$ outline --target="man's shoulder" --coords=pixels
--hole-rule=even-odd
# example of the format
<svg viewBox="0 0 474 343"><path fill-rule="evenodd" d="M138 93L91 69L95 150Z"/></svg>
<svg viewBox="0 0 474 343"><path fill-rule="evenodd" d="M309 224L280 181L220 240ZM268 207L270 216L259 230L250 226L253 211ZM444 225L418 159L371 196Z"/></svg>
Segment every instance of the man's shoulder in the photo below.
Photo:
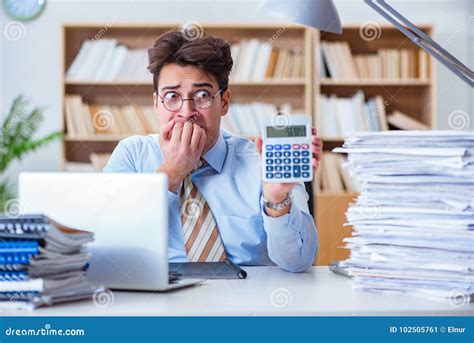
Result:
<svg viewBox="0 0 474 343"><path fill-rule="evenodd" d="M121 140L119 144L126 147L130 149L139 149L149 147L154 147L159 148L158 141L159 135L157 134L151 134L147 135L133 135L128 137Z"/></svg>
<svg viewBox="0 0 474 343"><path fill-rule="evenodd" d="M258 152L257 154L255 143L249 139L235 134L223 129L221 131L224 139L228 146L228 147L232 147L233 153L238 155L242 155L257 156L258 158Z"/></svg>

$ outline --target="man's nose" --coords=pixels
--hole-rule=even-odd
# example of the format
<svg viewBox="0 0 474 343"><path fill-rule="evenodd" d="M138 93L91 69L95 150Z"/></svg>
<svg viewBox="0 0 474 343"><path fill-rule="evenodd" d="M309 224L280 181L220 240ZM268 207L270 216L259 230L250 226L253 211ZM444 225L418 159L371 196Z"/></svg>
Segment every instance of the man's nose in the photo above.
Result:
<svg viewBox="0 0 474 343"><path fill-rule="evenodd" d="M194 100L188 99L190 100L184 100L183 103L181 110L179 112L179 116L185 121L187 121L197 116L198 112L193 101Z"/></svg>

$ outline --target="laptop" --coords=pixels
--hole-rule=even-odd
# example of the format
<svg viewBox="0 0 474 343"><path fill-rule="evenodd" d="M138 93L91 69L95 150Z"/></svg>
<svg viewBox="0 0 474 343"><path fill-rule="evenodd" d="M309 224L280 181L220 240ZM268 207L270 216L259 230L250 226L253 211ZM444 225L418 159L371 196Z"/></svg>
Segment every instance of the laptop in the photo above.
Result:
<svg viewBox="0 0 474 343"><path fill-rule="evenodd" d="M95 241L87 246L92 255L86 277L94 284L106 286L111 289L130 290L166 291L198 284L203 280L170 278L168 260L168 227L167 178L165 174L85 173L21 173L19 177L19 200L23 213L42 213L61 224L94 232Z"/></svg>

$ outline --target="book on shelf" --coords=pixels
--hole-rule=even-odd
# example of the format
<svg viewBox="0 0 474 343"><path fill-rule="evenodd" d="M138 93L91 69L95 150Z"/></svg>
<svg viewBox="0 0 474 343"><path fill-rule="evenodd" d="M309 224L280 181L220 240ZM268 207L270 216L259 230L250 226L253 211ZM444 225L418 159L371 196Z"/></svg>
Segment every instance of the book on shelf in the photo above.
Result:
<svg viewBox="0 0 474 343"><path fill-rule="evenodd" d="M68 81L111 81L124 80L140 82L150 82L151 77L147 69L148 61L148 56L147 49L130 49L123 45L118 43L116 39L108 39L104 38L97 40L87 40L83 42L79 51L65 74Z"/></svg>
<svg viewBox="0 0 474 343"><path fill-rule="evenodd" d="M231 45L231 52L234 64L230 77L231 81L261 81L272 78L301 78L305 76L304 63L304 55L298 49L278 48L266 42L261 41L257 39L251 39L238 42Z"/></svg>
<svg viewBox="0 0 474 343"><path fill-rule="evenodd" d="M65 111L67 131L71 137L78 136L85 137L97 134L115 134L119 135L134 134L142 134L157 133L160 127L158 119L153 109L153 106L142 106L135 104L121 105L123 106L90 104L84 103L80 95L66 95L65 100Z"/></svg>
<svg viewBox="0 0 474 343"><path fill-rule="evenodd" d="M67 301L89 298L102 289L93 286L87 281L86 272L91 255L83 249L87 243L91 243L95 237L93 233L64 226L41 214L24 214L15 218L5 215L0 215L0 309L33 309L37 307Z"/></svg>
<svg viewBox="0 0 474 343"><path fill-rule="evenodd" d="M429 130L430 128L429 126L403 113L399 111L395 111L387 117L389 124L398 129L405 130Z"/></svg>
<svg viewBox="0 0 474 343"><path fill-rule="evenodd" d="M417 50L413 49L379 49L376 53L364 54L352 54L348 42L336 42L322 41L320 51L322 64L321 69L321 77L327 77L335 79L350 79L354 80L363 79L374 79L378 80L382 79L399 80L415 79L426 80L429 78L429 56L421 49Z"/></svg>
<svg viewBox="0 0 474 343"><path fill-rule="evenodd" d="M359 188L357 181L350 177L348 173L343 167L346 160L344 156L325 151L321 160L319 166L315 179L316 191L323 194L328 194L351 193L358 192Z"/></svg>
<svg viewBox="0 0 474 343"><path fill-rule="evenodd" d="M342 137L348 133L358 131L379 131L388 130L386 115L386 110L382 96L376 96L365 101L365 96L362 90L358 90L352 98L339 98L334 95L329 96L325 95L320 95L319 100L319 110L318 131L322 137L329 138L338 138Z"/></svg>
<svg viewBox="0 0 474 343"><path fill-rule="evenodd" d="M237 103L231 104L231 105L227 114L221 118L221 128L240 135L253 137L261 135L260 118L263 116L275 117L275 124L280 122L276 116L281 115L286 117L280 121L283 122L291 122L291 115L303 114L301 110L292 108L291 104L285 104L278 106L271 104L259 102L241 104Z"/></svg>

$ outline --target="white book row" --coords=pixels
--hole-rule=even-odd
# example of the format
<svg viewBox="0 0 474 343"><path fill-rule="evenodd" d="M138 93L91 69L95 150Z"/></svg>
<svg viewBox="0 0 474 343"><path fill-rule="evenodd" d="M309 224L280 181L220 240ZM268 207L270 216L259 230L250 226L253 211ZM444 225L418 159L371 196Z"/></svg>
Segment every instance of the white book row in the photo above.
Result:
<svg viewBox="0 0 474 343"><path fill-rule="evenodd" d="M237 134L248 136L261 136L260 119L263 116L268 116L274 118L276 124L280 125L285 123L291 124L291 115L296 114L302 114L301 111L295 111L289 103L278 107L269 103L253 102L255 103L243 104L231 104L228 114L222 117L221 126L222 128Z"/></svg>
<svg viewBox="0 0 474 343"><path fill-rule="evenodd" d="M304 76L304 56L300 51L287 48L278 48L266 42L261 41L257 39L251 39L249 40L242 40L241 42L232 44L231 51L234 63L231 78L234 81L262 81L269 78L300 78Z"/></svg>
<svg viewBox="0 0 474 343"><path fill-rule="evenodd" d="M84 41L77 55L68 69L66 73L66 79L76 81L84 80L103 81L126 80L142 81L150 82L151 76L147 69L148 61L147 49L128 49L126 46L118 44L117 40L113 39L101 39L99 40L88 40Z"/></svg>
<svg viewBox="0 0 474 343"><path fill-rule="evenodd" d="M366 101L363 91L359 90L352 98L339 98L334 95L329 96L325 95L320 95L319 100L319 113L318 128L320 135L326 138L339 138L356 131L381 131L388 130L388 126L386 116L385 106L382 96L377 96Z"/></svg>

